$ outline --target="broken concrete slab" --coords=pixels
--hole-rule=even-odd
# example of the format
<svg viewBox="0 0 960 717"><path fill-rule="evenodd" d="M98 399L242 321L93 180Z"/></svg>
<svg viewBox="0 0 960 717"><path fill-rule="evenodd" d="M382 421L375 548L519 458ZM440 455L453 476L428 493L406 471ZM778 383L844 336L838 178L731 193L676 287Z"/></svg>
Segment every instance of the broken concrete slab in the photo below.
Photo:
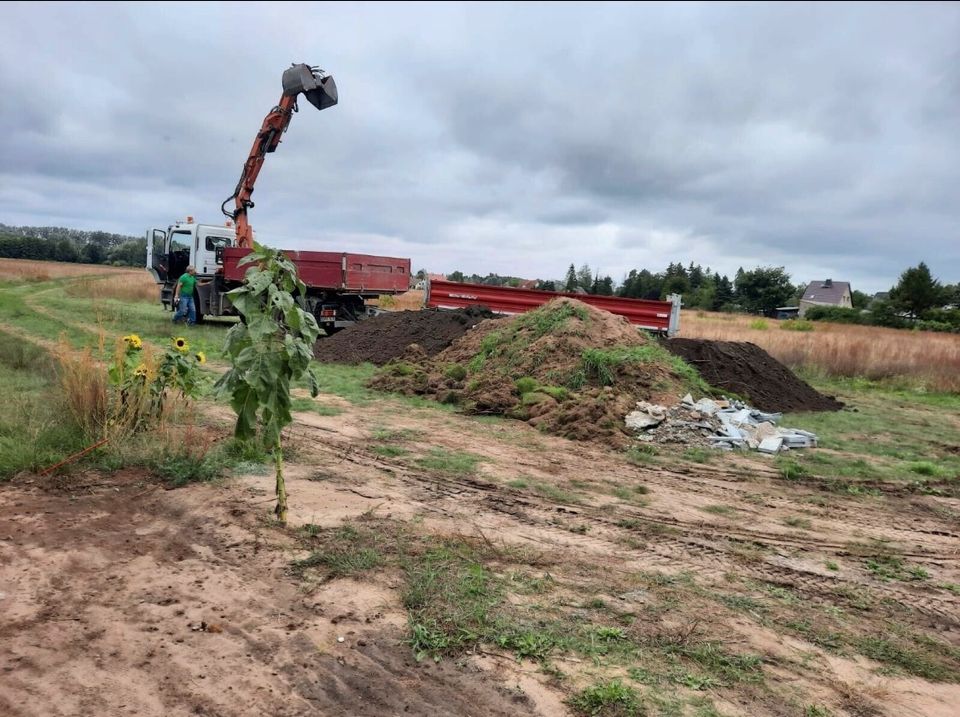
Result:
<svg viewBox="0 0 960 717"><path fill-rule="evenodd" d="M628 428L635 430L641 430L657 426L665 420L665 417L655 417L643 411L633 411L625 416L625 423Z"/></svg>
<svg viewBox="0 0 960 717"><path fill-rule="evenodd" d="M760 452L770 454L778 454L783 444L783 438L779 436L772 436L763 439L760 443L757 449Z"/></svg>

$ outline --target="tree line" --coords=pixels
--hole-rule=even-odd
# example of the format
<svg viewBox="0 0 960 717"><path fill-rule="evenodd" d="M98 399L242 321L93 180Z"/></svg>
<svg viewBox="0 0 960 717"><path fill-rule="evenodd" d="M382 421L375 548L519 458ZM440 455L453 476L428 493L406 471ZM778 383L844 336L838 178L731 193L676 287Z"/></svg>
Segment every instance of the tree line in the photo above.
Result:
<svg viewBox="0 0 960 717"><path fill-rule="evenodd" d="M146 248L145 239L99 231L86 231L55 227L10 226L0 223L0 257L11 258L125 266L144 266Z"/></svg>
<svg viewBox="0 0 960 717"><path fill-rule="evenodd" d="M537 280L535 288L601 295L613 295L631 298L664 300L672 294L681 294L684 308L771 315L780 307L798 306L808 283L794 283L784 267L761 266L750 269L739 268L732 278L696 263L670 262L664 271L655 272L647 269L631 269L618 286L608 275L593 271L586 263L578 268L571 263L563 280ZM812 320L825 320L898 327L915 326L923 329L960 332L960 284L944 285L934 278L926 264L922 262L918 266L906 269L885 297L877 298L857 290L852 290L852 308L813 307L805 315ZM512 277L465 275L458 270L447 276L448 280L504 286L518 286L523 280Z"/></svg>

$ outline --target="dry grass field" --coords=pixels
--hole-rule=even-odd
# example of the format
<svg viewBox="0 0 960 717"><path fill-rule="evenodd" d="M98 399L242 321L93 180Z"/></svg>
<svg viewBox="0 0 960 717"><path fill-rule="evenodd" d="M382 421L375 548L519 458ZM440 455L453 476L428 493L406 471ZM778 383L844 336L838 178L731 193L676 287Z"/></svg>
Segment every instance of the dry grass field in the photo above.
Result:
<svg viewBox="0 0 960 717"><path fill-rule="evenodd" d="M758 319L751 316L695 311L683 311L681 319L681 337L734 341L748 341L758 345L782 362L796 369L831 377L861 377L873 380L891 379L912 386L934 391L960 392L960 335L891 329L877 327L814 322L810 331L784 330L785 322Z"/></svg>
<svg viewBox="0 0 960 717"><path fill-rule="evenodd" d="M0 258L0 281L37 283L66 278L76 279L66 287L66 294L73 298L105 299L116 299L122 301L157 301L158 289L151 276L142 268L55 262Z"/></svg>
<svg viewBox="0 0 960 717"><path fill-rule="evenodd" d="M117 267L105 265L97 265L16 259L0 258L0 281L42 282L62 278L92 275L119 274L135 274L142 277L148 276L144 270L128 267Z"/></svg>

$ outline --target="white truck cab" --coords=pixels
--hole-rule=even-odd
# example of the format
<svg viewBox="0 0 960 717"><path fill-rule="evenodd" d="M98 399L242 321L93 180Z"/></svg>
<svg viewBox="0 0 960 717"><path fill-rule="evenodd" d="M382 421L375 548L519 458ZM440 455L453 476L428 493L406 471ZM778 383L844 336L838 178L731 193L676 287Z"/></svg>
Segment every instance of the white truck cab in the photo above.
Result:
<svg viewBox="0 0 960 717"><path fill-rule="evenodd" d="M222 263L222 248L235 245L236 231L232 224L224 225L197 224L191 216L184 221L178 221L165 230L154 228L146 231L146 268L153 275L156 282L161 285L161 302L172 309L173 288L188 266L194 266L198 278L204 279L213 278Z"/></svg>

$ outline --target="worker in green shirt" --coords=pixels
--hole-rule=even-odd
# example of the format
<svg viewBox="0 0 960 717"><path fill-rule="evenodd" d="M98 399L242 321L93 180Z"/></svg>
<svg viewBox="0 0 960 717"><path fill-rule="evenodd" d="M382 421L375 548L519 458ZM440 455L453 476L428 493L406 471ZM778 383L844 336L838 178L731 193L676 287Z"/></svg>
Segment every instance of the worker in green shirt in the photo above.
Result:
<svg viewBox="0 0 960 717"><path fill-rule="evenodd" d="M202 285L209 284L210 280L197 282L195 267L188 266L185 273L179 278L174 290L173 301L176 311L173 317L173 322L177 323L185 317L188 325L196 324L196 308L194 300L194 289L198 283Z"/></svg>

